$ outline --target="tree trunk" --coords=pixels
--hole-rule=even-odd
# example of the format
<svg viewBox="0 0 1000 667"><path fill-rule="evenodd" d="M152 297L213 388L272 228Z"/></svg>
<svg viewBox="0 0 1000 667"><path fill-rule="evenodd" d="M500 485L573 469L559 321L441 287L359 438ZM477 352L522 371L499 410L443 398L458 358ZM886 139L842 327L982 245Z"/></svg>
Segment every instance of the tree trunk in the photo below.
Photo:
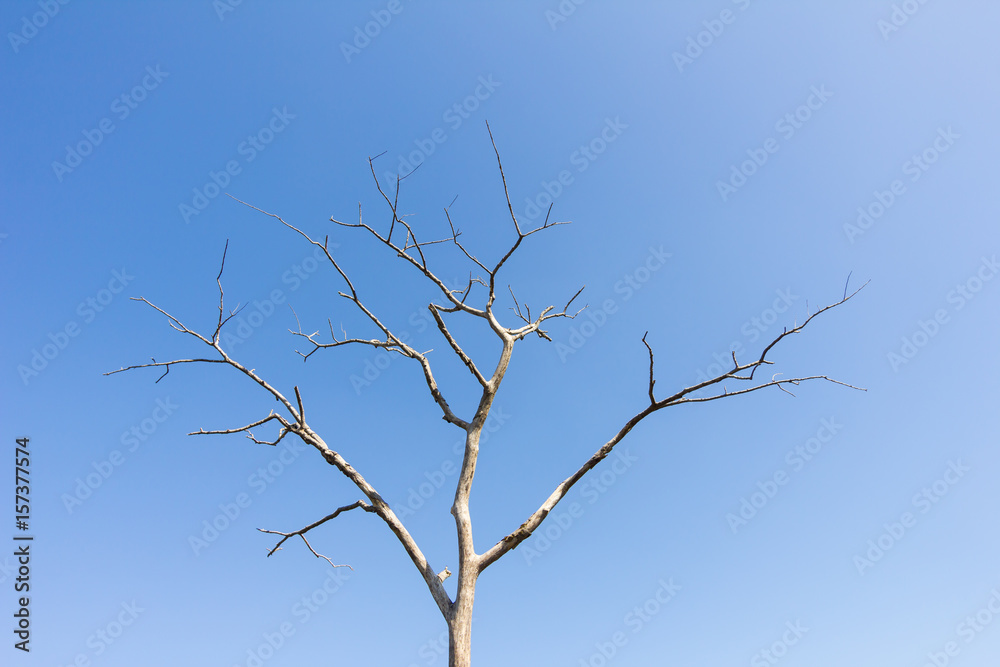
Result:
<svg viewBox="0 0 1000 667"><path fill-rule="evenodd" d="M458 589L456 593L456 599L452 607L450 617L447 622L449 631L449 667L471 667L471 625L476 581L478 574L474 567L463 567L459 574Z"/></svg>

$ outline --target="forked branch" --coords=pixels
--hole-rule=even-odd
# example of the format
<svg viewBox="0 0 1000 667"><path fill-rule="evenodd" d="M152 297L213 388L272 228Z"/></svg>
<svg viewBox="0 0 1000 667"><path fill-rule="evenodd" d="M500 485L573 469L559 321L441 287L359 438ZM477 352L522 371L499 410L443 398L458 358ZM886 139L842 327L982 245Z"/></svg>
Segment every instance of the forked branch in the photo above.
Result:
<svg viewBox="0 0 1000 667"><path fill-rule="evenodd" d="M204 435L233 434L243 432L247 432L247 438L258 444L263 444L273 446L277 445L287 434L293 430L294 425L290 423L281 415L273 412L273 409L268 416L262 419L238 428L218 430L210 430L200 429L194 432L188 433L188 435ZM282 426L276 439L272 441L262 441L254 437L250 429L260 426L272 420L278 421ZM299 400L300 412L302 415L301 398L298 393L298 389L296 386L296 395Z"/></svg>
<svg viewBox="0 0 1000 667"><path fill-rule="evenodd" d="M257 528L260 532L283 536L273 548L269 550L267 556L269 557L277 551L281 549L282 544L288 539L295 536L299 536L313 555L319 558L323 558L334 567L347 567L353 570L350 565L340 565L336 564L328 557L315 551L305 536L306 533L328 521L335 518L342 513L353 509L360 508L367 512L375 513L375 509L369 504L361 500L359 500L354 503L339 508L332 513L321 519L298 530L287 533L283 532Z"/></svg>

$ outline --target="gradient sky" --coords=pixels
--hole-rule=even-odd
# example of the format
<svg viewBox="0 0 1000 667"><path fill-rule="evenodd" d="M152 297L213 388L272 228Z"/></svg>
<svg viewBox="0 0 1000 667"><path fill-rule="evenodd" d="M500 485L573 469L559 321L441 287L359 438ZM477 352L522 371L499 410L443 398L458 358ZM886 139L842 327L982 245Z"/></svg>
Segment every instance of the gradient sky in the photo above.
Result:
<svg viewBox="0 0 1000 667"><path fill-rule="evenodd" d="M187 437L188 431L239 426L265 416L274 402L230 368L205 365L102 376L124 365L203 355L202 345L171 330L163 316L128 297L144 297L207 333L219 311L216 277L226 240L225 303L248 306L227 328L231 353L287 393L300 386L310 423L390 501L437 570L456 566L451 500L461 431L441 420L416 364L363 347L321 351L302 364L291 305L308 332L342 324L352 336L377 335L336 292L345 286L295 233L222 193L275 213L332 244L368 306L429 354L446 396L459 415L471 416L478 388L426 316L433 289L365 233L332 225L330 217L386 228L389 218L367 167L371 155L383 184L409 163L421 168L403 183L400 208L426 239L446 236L445 205L477 256L494 262L514 239L486 121L500 151L515 211L527 226L553 200L553 219L573 222L530 238L502 273L501 313L510 304L506 283L535 310L563 303L583 284L587 314L549 327L554 344L535 338L518 344L483 447L471 503L479 552L513 529L648 400L645 334L656 352L658 394L693 384L734 346L745 361L782 329L870 279L864 291L773 350L774 373L833 376L868 392L822 383L662 411L643 422L556 510L536 535L485 572L477 589L472 648L476 665L854 665L995 664L1000 655L997 414L999 268L998 6L984 2L508 2L17 2L2 3L2 273L5 498L13 497L14 438L31 437L31 653L12 648L15 559L0 556L5 665L442 665L443 621L406 553L375 515L351 512L311 533L313 547L347 567L334 570L297 542L266 559L275 539L255 529L295 530L361 495L313 450L261 447L237 435ZM499 346L481 324L453 317L454 330L484 367L492 368ZM455 249L441 246L428 254L440 277L457 284L471 269Z"/></svg>

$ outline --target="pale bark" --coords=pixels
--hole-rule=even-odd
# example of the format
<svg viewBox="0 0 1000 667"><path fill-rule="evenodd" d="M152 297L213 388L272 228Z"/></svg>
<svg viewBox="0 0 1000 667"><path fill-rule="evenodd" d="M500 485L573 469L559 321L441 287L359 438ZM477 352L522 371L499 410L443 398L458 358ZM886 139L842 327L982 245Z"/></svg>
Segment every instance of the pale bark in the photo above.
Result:
<svg viewBox="0 0 1000 667"><path fill-rule="evenodd" d="M319 340L320 332L304 333L300 323L294 335L307 341L313 348L300 354L306 359L319 350L353 344L379 348L415 360L420 366L428 389L444 420L465 431L465 447L451 511L455 521L458 545L456 595L453 601L442 584L451 574L449 567L437 572L427 560L416 541L375 488L306 423L303 399L297 386L294 403L257 374L232 358L220 345L221 330L239 311L226 313L221 278L225 262L225 251L217 280L220 297L217 324L211 336L199 334L144 298L137 298L168 318L170 326L212 348L214 358L187 358L125 367L107 374L148 367L164 367L163 379L173 365L192 363L223 363L242 373L277 400L285 414L272 411L264 418L238 428L196 431L192 435L244 433L255 443L275 445L290 433L318 451L326 461L349 479L368 500L357 500L300 529L288 532L259 529L282 537L267 555L275 554L289 538L299 536L312 553L339 568L332 559L315 551L305 534L349 510L360 509L377 515L391 530L423 578L449 629L449 666L468 667L471 663L471 625L477 578L488 567L529 537L575 484L602 461L640 421L665 407L716 400L773 387L788 392L787 388L809 380L822 380L845 385L822 374L783 379L755 380L757 368L774 363L766 358L773 347L788 336L800 332L814 317L851 299L859 289L837 301L808 315L802 323L785 330L766 346L758 359L740 363L733 353L731 370L658 400L654 391L655 380L653 350L643 335L642 341L649 353L648 402L570 476L563 480L531 515L517 528L480 555L475 549L469 504L480 450L480 437L499 388L510 365L515 343L532 334L551 341L542 325L552 319L576 317L568 309L583 290L578 291L559 312L551 305L532 317L530 306L519 303L508 285L520 327L502 325L494 311L498 273L526 237L563 223L549 223L548 216L540 227L523 232L512 208L498 152L493 144L516 239L492 268L471 254L460 241L448 208L445 213L451 235L435 241L418 241L412 227L398 213L399 178L392 199L383 191L369 159L373 178L393 217L384 236L360 219L357 224L332 221L341 226L365 230L438 288L446 304L431 303L428 307L441 334L481 388L478 405L470 419L456 415L444 397L427 355L407 344L364 304L347 273L330 251L327 237L321 243L276 215L257 208L318 247L348 288L338 294L353 303L382 336L378 338L348 337L345 331L339 340L330 322L330 341ZM443 316L462 313L485 320L502 345L493 373L487 378L450 331ZM427 246L441 243L453 245L486 276L471 276L464 290L451 289L429 269L424 251ZM256 439L250 431L273 421L281 426L272 441ZM475 287L485 290L480 307L467 303ZM721 386L723 391L696 397L695 391ZM726 380L741 385L734 392L725 387Z"/></svg>

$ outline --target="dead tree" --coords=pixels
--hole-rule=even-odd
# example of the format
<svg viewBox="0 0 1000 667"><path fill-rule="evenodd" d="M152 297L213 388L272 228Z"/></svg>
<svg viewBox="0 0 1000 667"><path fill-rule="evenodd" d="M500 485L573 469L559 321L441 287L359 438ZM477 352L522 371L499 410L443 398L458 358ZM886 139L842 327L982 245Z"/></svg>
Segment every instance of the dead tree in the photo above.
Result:
<svg viewBox="0 0 1000 667"><path fill-rule="evenodd" d="M277 400L282 409L239 428L195 431L192 435L243 433L256 444L275 445L290 434L315 449L359 489L364 498L340 507L321 519L292 532L259 529L281 537L268 555L272 554L289 539L298 536L313 554L338 565L312 548L305 534L347 511L358 509L377 515L395 535L421 575L449 629L449 666L468 667L471 663L471 621L477 580L484 570L531 536L571 488L609 454L641 420L664 408L690 403L702 403L772 388L788 392L788 388L809 380L822 380L858 389L822 374L782 379L776 374L758 378L757 373L773 363L767 356L783 339L802 331L815 317L851 299L861 288L849 294L846 285L841 299L814 312L773 339L756 358L741 362L733 353L731 369L715 377L659 398L655 392L654 353L644 334L641 341L648 350L648 402L573 472L555 486L554 490L526 520L483 552L475 550L469 501L478 458L482 430L511 361L515 343L531 335L552 341L543 326L558 318L573 318L583 310L570 311L582 288L558 311L552 305L533 315L527 305L514 301L515 326L503 324L497 314L498 274L527 237L563 223L545 221L534 229L524 230L512 209L499 153L493 143L515 239L493 265L480 260L465 247L446 207L445 214L451 234L438 240L418 241L413 227L398 212L398 198L401 178L397 178L395 192L387 193L378 182L372 157L368 160L377 189L388 206L391 219L384 235L359 218L358 223L331 222L369 234L436 287L443 302L427 306L442 336L481 387L477 410L469 419L454 413L438 384L428 356L405 342L365 305L347 273L329 249L328 235L320 242L275 214L253 208L275 219L321 250L346 287L339 295L353 303L378 332L378 338L337 337L331 322L329 339L299 329L289 331L307 342L307 352L299 352L305 359L320 350L348 345L368 345L412 359L420 365L426 384L443 417L465 433L464 453L451 510L457 531L457 591L453 600L442 582L452 574L449 568L438 570L429 563L419 545L379 492L306 421L303 398L297 385L291 398L233 357L221 346L221 331L239 310L226 310L221 279L225 263L225 251L217 280L219 296L217 324L210 335L200 334L143 297L133 297L165 316L172 328L194 338L212 350L210 357L178 359L123 367L107 375L140 368L164 368L161 380L174 365L196 363L223 364L235 369ZM447 326L446 317L459 314L480 318L503 345L493 372L485 371L469 356ZM436 243L452 245L481 273L460 290L451 288L429 268L425 250ZM257 439L251 431L272 422L279 428L271 441ZM726 381L737 387L729 391Z"/></svg>

